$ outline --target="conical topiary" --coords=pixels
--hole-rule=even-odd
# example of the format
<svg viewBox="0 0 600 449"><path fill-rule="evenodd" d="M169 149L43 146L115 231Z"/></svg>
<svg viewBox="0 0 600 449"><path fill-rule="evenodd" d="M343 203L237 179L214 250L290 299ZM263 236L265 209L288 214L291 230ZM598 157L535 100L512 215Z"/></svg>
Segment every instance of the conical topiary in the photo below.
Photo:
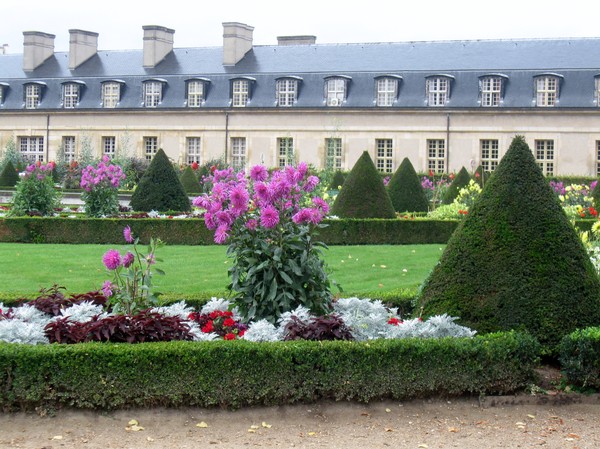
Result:
<svg viewBox="0 0 600 449"><path fill-rule="evenodd" d="M408 158L404 159L390 180L388 187L388 191L395 211L400 212L427 212L429 208L429 203L421 182L412 164Z"/></svg>
<svg viewBox="0 0 600 449"><path fill-rule="evenodd" d="M153 158L148 168L141 179L132 195L130 205L136 211L187 211L191 210L191 203L170 161L162 149L159 149Z"/></svg>
<svg viewBox="0 0 600 449"><path fill-rule="evenodd" d="M482 332L516 329L530 332L542 343L547 353L554 354L562 337L576 329L600 324L600 281L579 238L538 166L523 136L517 136L466 218L452 236L439 262L424 285L419 301L426 315L446 313L459 317L462 324Z"/></svg>
<svg viewBox="0 0 600 449"><path fill-rule="evenodd" d="M7 160L1 173L0 174L0 186L5 187L14 187L19 180L19 176L11 160Z"/></svg>
<svg viewBox="0 0 600 449"><path fill-rule="evenodd" d="M468 186L471 178L466 168L463 166L457 174L452 182L446 191L442 200L442 204L452 204L457 196L459 195L460 190Z"/></svg>
<svg viewBox="0 0 600 449"><path fill-rule="evenodd" d="M334 173L334 174L330 183L329 189L332 190L340 190L340 188L344 183L346 175L341 171L339 170Z"/></svg>
<svg viewBox="0 0 600 449"><path fill-rule="evenodd" d="M395 214L393 206L382 179L367 151L365 151L355 164L346 179L333 205L331 213L343 218L394 218Z"/></svg>
<svg viewBox="0 0 600 449"><path fill-rule="evenodd" d="M194 171L191 166L187 166L181 175L180 180L185 191L189 195L195 195L200 194L202 189Z"/></svg>

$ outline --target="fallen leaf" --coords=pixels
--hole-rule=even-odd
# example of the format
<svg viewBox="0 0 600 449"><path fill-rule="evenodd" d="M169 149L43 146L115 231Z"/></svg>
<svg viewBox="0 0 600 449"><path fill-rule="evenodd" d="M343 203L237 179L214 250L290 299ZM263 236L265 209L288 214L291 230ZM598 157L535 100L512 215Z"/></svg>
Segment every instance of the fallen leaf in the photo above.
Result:
<svg viewBox="0 0 600 449"><path fill-rule="evenodd" d="M265 428L270 428L273 426L269 424L267 424L267 423L263 421L262 423L262 427Z"/></svg>
<svg viewBox="0 0 600 449"><path fill-rule="evenodd" d="M406 269L401 270L406 273L407 272L409 271Z"/></svg>
<svg viewBox="0 0 600 449"><path fill-rule="evenodd" d="M147 441L151 442L155 441L154 438L150 437L147 437Z"/></svg>
<svg viewBox="0 0 600 449"><path fill-rule="evenodd" d="M428 445L423 443L424 444L420 444L419 443L418 448L422 448L427 449L428 447Z"/></svg>
<svg viewBox="0 0 600 449"><path fill-rule="evenodd" d="M203 421L201 422L196 424L196 427L203 428L207 428L209 427L207 423Z"/></svg>
<svg viewBox="0 0 600 449"><path fill-rule="evenodd" d="M392 412L391 411L391 409L387 408L384 410L388 413Z"/></svg>
<svg viewBox="0 0 600 449"><path fill-rule="evenodd" d="M259 429L259 426L255 425L251 425L250 428L251 429L255 430Z"/></svg>
<svg viewBox="0 0 600 449"><path fill-rule="evenodd" d="M308 432L308 435L311 436L315 436L316 434L316 432Z"/></svg>
<svg viewBox="0 0 600 449"><path fill-rule="evenodd" d="M128 422L129 427L130 426L137 425L140 423L137 420L133 419Z"/></svg>
<svg viewBox="0 0 600 449"><path fill-rule="evenodd" d="M526 426L526 423L522 422L516 422L515 425L518 426Z"/></svg>
<svg viewBox="0 0 600 449"><path fill-rule="evenodd" d="M256 433L256 430L251 428L247 430L249 431L247 432L252 433Z"/></svg>
<svg viewBox="0 0 600 449"><path fill-rule="evenodd" d="M531 419L535 419L536 418L535 415L529 414L526 416Z"/></svg>
<svg viewBox="0 0 600 449"><path fill-rule="evenodd" d="M62 440L63 438L63 436L59 435L55 435L57 436L54 436L50 439L53 440Z"/></svg>
<svg viewBox="0 0 600 449"><path fill-rule="evenodd" d="M380 267L385 269L386 267L387 269L386 265L380 265Z"/></svg>
<svg viewBox="0 0 600 449"><path fill-rule="evenodd" d="M395 431L391 428L385 428L385 431L388 432L392 432Z"/></svg>
<svg viewBox="0 0 600 449"><path fill-rule="evenodd" d="M125 429L128 430L136 432L145 430L144 427L136 425L134 425Z"/></svg>
<svg viewBox="0 0 600 449"><path fill-rule="evenodd" d="M459 431L457 428L453 427L449 427L448 430L449 432L456 433Z"/></svg>
<svg viewBox="0 0 600 449"><path fill-rule="evenodd" d="M364 412L360 414L362 415L360 416L365 416L370 417L370 414L365 412Z"/></svg>
<svg viewBox="0 0 600 449"><path fill-rule="evenodd" d="M569 433L567 436L571 438L579 439L582 438L578 435L573 433Z"/></svg>

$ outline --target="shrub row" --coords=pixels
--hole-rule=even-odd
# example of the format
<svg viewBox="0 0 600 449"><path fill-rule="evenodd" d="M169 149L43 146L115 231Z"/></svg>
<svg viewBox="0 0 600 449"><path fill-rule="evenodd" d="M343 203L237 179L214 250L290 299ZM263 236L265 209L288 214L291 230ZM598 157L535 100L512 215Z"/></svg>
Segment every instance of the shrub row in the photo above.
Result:
<svg viewBox="0 0 600 449"><path fill-rule="evenodd" d="M0 219L0 242L33 243L104 244L118 244L123 242L122 229L129 224L135 236L139 236L141 243L148 243L152 236L160 238L168 244L189 245L206 245L213 244L213 233L206 228L202 219L110 219L42 217L16 217ZM324 221L328 226L318 231L321 239L328 245L395 244L413 244L446 243L457 225L458 221L413 220L409 219L342 219Z"/></svg>
<svg viewBox="0 0 600 449"><path fill-rule="evenodd" d="M37 345L0 344L0 407L7 410L65 406L104 409L157 406L224 406L235 408L243 406L285 404L323 399L366 401L383 398L400 400L419 397L472 394L505 394L522 388L533 380L539 347L533 337L511 332L466 339L459 338L433 339L380 340L367 343L302 341L267 343L254 343L242 341L145 343L137 344L88 343L73 345Z"/></svg>
<svg viewBox="0 0 600 449"><path fill-rule="evenodd" d="M569 383L579 387L600 389L600 327L591 327L577 330L563 338L560 345L560 360L563 372L566 376Z"/></svg>

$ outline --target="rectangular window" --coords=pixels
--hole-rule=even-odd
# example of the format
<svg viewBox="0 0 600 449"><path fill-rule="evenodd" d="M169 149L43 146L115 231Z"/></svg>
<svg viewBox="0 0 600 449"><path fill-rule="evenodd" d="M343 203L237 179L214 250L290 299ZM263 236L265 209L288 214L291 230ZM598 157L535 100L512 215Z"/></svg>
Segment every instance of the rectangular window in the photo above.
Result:
<svg viewBox="0 0 600 449"><path fill-rule="evenodd" d="M38 107L41 100L41 86L38 84L28 84L25 88L25 105L26 109L35 109Z"/></svg>
<svg viewBox="0 0 600 449"><path fill-rule="evenodd" d="M79 85L71 83L63 85L63 107L67 109L75 108L79 101Z"/></svg>
<svg viewBox="0 0 600 449"><path fill-rule="evenodd" d="M144 82L144 105L149 108L153 108L158 106L162 99L162 83L158 81L154 81L150 82Z"/></svg>
<svg viewBox="0 0 600 449"><path fill-rule="evenodd" d="M151 137L148 136L143 138L144 143L144 147L145 159L150 161L156 153L158 149L158 138L153 136Z"/></svg>
<svg viewBox="0 0 600 449"><path fill-rule="evenodd" d="M283 168L289 165L294 165L295 163L293 142L293 138L277 138L278 156L278 167Z"/></svg>
<svg viewBox="0 0 600 449"><path fill-rule="evenodd" d="M499 141L495 139L480 140L480 156L482 169L487 172L491 172L495 170L499 162Z"/></svg>
<svg viewBox="0 0 600 449"><path fill-rule="evenodd" d="M554 175L554 155L555 151L554 146L554 140L535 140L535 158L542 171L545 176L550 176Z"/></svg>
<svg viewBox="0 0 600 449"><path fill-rule="evenodd" d="M235 107L245 107L248 101L249 95L249 82L246 80L234 80L232 84L232 105Z"/></svg>
<svg viewBox="0 0 600 449"><path fill-rule="evenodd" d="M598 141L596 141L596 177L600 177L600 140Z"/></svg>
<svg viewBox="0 0 600 449"><path fill-rule="evenodd" d="M375 163L377 170L382 172L389 173L393 172L393 152L392 139L376 139L376 154Z"/></svg>
<svg viewBox="0 0 600 449"><path fill-rule="evenodd" d="M31 163L44 160L44 137L40 136L34 136L32 137L19 137L19 146L21 154L25 160Z"/></svg>
<svg viewBox="0 0 600 449"><path fill-rule="evenodd" d="M281 79L277 81L276 91L277 99L277 105L283 107L288 107L293 106L296 100L297 96L297 85L298 81L294 79Z"/></svg>
<svg viewBox="0 0 600 449"><path fill-rule="evenodd" d="M189 81L187 84L187 103L188 107L200 107L204 101L204 81Z"/></svg>
<svg viewBox="0 0 600 449"><path fill-rule="evenodd" d="M102 104L104 108L115 108L120 100L120 83L116 82L106 82L102 84Z"/></svg>
<svg viewBox="0 0 600 449"><path fill-rule="evenodd" d="M62 141L62 145L64 156L64 161L69 162L75 160L75 142L76 144L75 136L63 136Z"/></svg>
<svg viewBox="0 0 600 449"><path fill-rule="evenodd" d="M3 102L4 94L4 88L1 84L0 87L0 104L4 103Z"/></svg>
<svg viewBox="0 0 600 449"><path fill-rule="evenodd" d="M555 106L558 95L558 82L557 77L553 76L545 76L536 78L536 103L538 107L551 107Z"/></svg>
<svg viewBox="0 0 600 449"><path fill-rule="evenodd" d="M427 147L428 151L427 156L427 169L436 173L445 173L445 140L441 139L428 139L427 142Z"/></svg>
<svg viewBox="0 0 600 449"><path fill-rule="evenodd" d="M428 106L443 106L446 104L449 97L449 79L442 77L436 77L427 79L427 90Z"/></svg>
<svg viewBox="0 0 600 449"><path fill-rule="evenodd" d="M102 142L103 154L107 156L112 159L115 155L116 145L116 138L113 136L103 136L102 138Z"/></svg>
<svg viewBox="0 0 600 449"><path fill-rule="evenodd" d="M201 137L186 137L186 160L188 165L195 163L201 163Z"/></svg>
<svg viewBox="0 0 600 449"><path fill-rule="evenodd" d="M236 137L231 139L231 165L235 171L240 171L245 169L246 161L246 138Z"/></svg>
<svg viewBox="0 0 600 449"><path fill-rule="evenodd" d="M335 106L333 107L341 106L345 98L346 84L346 80L342 78L334 78L326 80L326 102L327 106Z"/></svg>
<svg viewBox="0 0 600 449"><path fill-rule="evenodd" d="M386 107L392 106L396 98L397 86L398 80L391 78L381 78L377 80L377 98L376 102L377 106Z"/></svg>
<svg viewBox="0 0 600 449"><path fill-rule="evenodd" d="M487 77L482 79L481 84L481 105L484 107L496 107L500 105L501 95L502 81L502 77Z"/></svg>
<svg viewBox="0 0 600 449"><path fill-rule="evenodd" d="M342 166L343 153L342 152L342 138L325 138L326 157L325 169L341 170Z"/></svg>

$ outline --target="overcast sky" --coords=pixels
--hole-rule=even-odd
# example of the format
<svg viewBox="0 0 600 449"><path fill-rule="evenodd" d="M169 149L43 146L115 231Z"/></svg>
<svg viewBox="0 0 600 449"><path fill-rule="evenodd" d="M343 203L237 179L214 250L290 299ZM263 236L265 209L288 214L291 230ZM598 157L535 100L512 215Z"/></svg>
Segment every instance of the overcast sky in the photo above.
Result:
<svg viewBox="0 0 600 449"><path fill-rule="evenodd" d="M68 51L69 29L80 29L99 33L99 50L142 49L143 25L161 25L175 30L174 41L175 48L214 46L222 46L222 22L232 21L245 23L254 27L254 45L276 45L277 36L305 34L317 35L317 43L352 43L479 39L543 38L556 37L600 37L600 2L596 0L478 0L381 0L377 1L355 0L309 0L287 1L259 0L147 0L143 1L117 0L0 0L0 16L3 20L0 29L0 45L9 44L7 53L22 53L23 31L42 31L56 35L55 51Z"/></svg>

